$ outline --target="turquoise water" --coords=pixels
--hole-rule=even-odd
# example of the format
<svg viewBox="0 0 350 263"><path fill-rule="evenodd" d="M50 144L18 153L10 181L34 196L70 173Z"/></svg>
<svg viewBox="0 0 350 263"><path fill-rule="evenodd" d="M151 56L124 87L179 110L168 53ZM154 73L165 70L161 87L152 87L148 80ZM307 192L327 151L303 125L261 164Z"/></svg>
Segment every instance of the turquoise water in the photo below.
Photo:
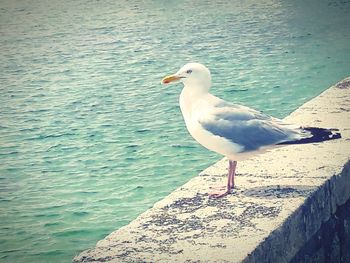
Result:
<svg viewBox="0 0 350 263"><path fill-rule="evenodd" d="M270 1L177 1L173 3L162 1L43 1L9 1L0 2L0 92L0 262L69 262L73 256L90 247L112 231L128 223L138 215L221 157L198 146L187 133L177 104L181 86L161 86L160 81L163 76L175 72L186 62L198 61L211 68L214 84L213 93L230 101L243 103L278 117L283 117L342 78L350 75L350 3L346 1Z"/></svg>

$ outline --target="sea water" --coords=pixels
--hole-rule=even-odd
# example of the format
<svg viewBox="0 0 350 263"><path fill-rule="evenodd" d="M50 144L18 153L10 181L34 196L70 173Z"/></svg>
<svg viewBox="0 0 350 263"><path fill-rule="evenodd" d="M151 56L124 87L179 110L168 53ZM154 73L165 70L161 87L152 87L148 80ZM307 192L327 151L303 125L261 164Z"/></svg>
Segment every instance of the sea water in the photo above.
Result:
<svg viewBox="0 0 350 263"><path fill-rule="evenodd" d="M232 102L244 104L282 118L339 80L350 75L350 1L326 0L249 1L235 0L201 1L197 0L167 1L156 0L114 1L94 1L3 0L0 4L0 244L0 262L68 262L79 252L92 246L112 231L121 227L221 157L197 145L187 132L177 103L181 85L161 86L160 81L165 75L176 72L183 64L192 61L201 62L211 69L213 81L212 93Z"/></svg>

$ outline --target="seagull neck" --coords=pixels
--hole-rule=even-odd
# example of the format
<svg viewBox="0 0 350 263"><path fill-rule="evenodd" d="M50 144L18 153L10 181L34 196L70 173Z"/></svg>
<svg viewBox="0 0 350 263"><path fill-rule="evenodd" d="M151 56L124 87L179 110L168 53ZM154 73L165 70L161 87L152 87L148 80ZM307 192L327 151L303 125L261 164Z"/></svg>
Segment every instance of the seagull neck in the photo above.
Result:
<svg viewBox="0 0 350 263"><path fill-rule="evenodd" d="M187 86L188 87L184 86L180 95L179 101L181 110L187 127L191 127L192 111L193 109L196 104L202 99L204 95L209 93L202 90L204 89L195 89L192 85L191 87Z"/></svg>
<svg viewBox="0 0 350 263"><path fill-rule="evenodd" d="M203 86L196 86L190 85L192 86L187 86L185 85L182 92L184 96L188 97L186 98L191 98L192 100L196 98L198 98L208 93L209 88L203 88Z"/></svg>

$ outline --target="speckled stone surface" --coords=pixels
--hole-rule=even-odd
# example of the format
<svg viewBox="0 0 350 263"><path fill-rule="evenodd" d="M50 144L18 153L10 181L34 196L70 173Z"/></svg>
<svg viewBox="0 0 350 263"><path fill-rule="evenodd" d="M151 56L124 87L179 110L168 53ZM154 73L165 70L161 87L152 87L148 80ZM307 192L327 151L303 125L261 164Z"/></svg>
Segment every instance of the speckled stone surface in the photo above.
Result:
<svg viewBox="0 0 350 263"><path fill-rule="evenodd" d="M347 78L305 104L286 118L287 121L306 126L314 126L339 129L342 135L341 139L315 144L288 146L274 150L238 164L236 181L237 189L229 196L219 199L210 199L206 193L214 186L226 184L227 160L222 160L210 167L146 211L128 225L116 231L97 243L96 247L85 251L74 258L74 262L285 262L289 262L301 248L319 229L322 223L327 221L340 205L344 204L350 197L350 78Z"/></svg>

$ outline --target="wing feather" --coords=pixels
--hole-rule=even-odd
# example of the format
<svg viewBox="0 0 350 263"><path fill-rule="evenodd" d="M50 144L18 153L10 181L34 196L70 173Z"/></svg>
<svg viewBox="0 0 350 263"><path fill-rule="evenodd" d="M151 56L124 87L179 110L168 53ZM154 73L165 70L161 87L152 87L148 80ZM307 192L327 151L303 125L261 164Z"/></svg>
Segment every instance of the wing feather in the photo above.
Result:
<svg viewBox="0 0 350 263"><path fill-rule="evenodd" d="M281 120L273 118L260 112L250 108L238 105L230 105L222 101L211 110L204 115L200 116L198 120L204 129L213 134L225 138L230 141L243 146L242 152L258 150L262 147L276 144L308 136L306 133L302 133L300 129L286 123Z"/></svg>

